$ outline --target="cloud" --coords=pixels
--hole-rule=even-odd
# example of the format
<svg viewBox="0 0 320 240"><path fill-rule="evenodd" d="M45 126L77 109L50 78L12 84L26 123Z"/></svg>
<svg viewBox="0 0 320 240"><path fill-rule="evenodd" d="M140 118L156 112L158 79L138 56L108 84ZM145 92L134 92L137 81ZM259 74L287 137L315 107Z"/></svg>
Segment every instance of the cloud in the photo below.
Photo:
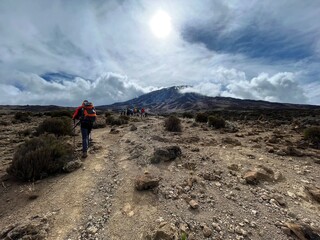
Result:
<svg viewBox="0 0 320 240"><path fill-rule="evenodd" d="M153 89L176 85L193 85L195 91L210 95L229 95L233 97L320 104L319 92L320 62L320 30L317 16L320 10L320 5L317 1L307 4L297 0L286 0L278 2L254 0L245 5L235 0L228 1L216 0L199 0L153 1L146 0L130 1L88 1L36 0L29 2L14 0L0 1L0 82L1 90L7 89L6 93L0 97L0 104L44 104L77 105L81 98L95 99L96 104L104 104L126 100ZM160 40L153 35L149 26L149 21L158 10L166 11L171 17L174 29L168 38ZM284 96L285 90L294 96Z"/></svg>
<svg viewBox="0 0 320 240"><path fill-rule="evenodd" d="M76 106L84 99L88 99L96 105L110 104L114 102L124 101L128 99L134 98L148 91L131 81L127 76L111 73L106 73L94 81L89 80L78 77L74 77L72 80L59 78L59 75L54 78L54 74L46 74L52 77L50 81L48 81L38 75L20 73L15 76L20 81L17 81L13 84L0 84L0 91L3 93L0 97L0 104L19 104L23 105L28 104L56 105L65 106Z"/></svg>
<svg viewBox="0 0 320 240"><path fill-rule="evenodd" d="M228 70L228 69L221 68L216 71L215 77L216 76L215 80L200 83L200 84L181 90L184 92L196 92L204 95L213 96L221 95L227 97L233 97L245 99L252 99L269 101L274 102L297 103L307 103L307 98L305 92L295 79L296 78L295 74L288 72L278 73L272 76L266 73L262 73L255 77L248 80L243 72L236 71L235 69Z"/></svg>

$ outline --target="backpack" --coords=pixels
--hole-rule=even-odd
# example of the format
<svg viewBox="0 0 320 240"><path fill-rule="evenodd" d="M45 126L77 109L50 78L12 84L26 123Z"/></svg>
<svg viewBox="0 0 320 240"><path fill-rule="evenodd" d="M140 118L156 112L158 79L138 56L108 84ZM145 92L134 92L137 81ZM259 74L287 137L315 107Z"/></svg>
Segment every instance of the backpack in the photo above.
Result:
<svg viewBox="0 0 320 240"><path fill-rule="evenodd" d="M91 123L95 122L97 116L96 113L95 109L92 103L90 102L89 102L83 106L82 111L83 115L83 119L86 121L93 122Z"/></svg>

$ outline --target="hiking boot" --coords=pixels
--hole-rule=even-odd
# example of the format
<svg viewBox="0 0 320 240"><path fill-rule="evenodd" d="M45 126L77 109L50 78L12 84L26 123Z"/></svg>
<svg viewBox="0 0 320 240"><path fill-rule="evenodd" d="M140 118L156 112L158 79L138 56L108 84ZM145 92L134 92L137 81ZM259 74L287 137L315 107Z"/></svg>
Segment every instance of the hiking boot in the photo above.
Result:
<svg viewBox="0 0 320 240"><path fill-rule="evenodd" d="M83 158L87 158L88 154L87 156L87 152L83 152L82 157Z"/></svg>

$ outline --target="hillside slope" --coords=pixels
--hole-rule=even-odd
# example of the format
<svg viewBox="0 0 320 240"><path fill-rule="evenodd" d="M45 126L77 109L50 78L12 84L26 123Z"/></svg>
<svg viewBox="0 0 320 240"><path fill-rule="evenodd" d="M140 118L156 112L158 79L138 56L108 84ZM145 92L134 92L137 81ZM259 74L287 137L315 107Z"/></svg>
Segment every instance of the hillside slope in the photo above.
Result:
<svg viewBox="0 0 320 240"><path fill-rule="evenodd" d="M99 106L96 108L104 110L108 109L119 110L129 107L143 107L150 112L166 112L193 111L215 109L320 109L320 106L304 105L281 103L276 103L264 101L252 100L244 100L227 97L210 97L191 92L183 93L180 91L183 86L179 87L175 87L165 88L151 92L130 100L124 102L116 103L109 105Z"/></svg>

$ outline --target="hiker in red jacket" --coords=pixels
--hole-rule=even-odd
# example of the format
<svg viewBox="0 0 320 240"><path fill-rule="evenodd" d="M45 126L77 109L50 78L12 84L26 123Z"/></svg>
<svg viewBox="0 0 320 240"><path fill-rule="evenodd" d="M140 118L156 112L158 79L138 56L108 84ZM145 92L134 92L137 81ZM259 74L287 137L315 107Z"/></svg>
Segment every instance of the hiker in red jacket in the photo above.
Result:
<svg viewBox="0 0 320 240"><path fill-rule="evenodd" d="M96 118L96 112L94 107L92 103L86 100L84 100L81 106L78 107L74 113L72 117L75 122L75 119L79 119L80 124L81 128L82 140L82 158L86 158L87 156L87 152L89 144L89 137L93 127L93 123L95 122Z"/></svg>

